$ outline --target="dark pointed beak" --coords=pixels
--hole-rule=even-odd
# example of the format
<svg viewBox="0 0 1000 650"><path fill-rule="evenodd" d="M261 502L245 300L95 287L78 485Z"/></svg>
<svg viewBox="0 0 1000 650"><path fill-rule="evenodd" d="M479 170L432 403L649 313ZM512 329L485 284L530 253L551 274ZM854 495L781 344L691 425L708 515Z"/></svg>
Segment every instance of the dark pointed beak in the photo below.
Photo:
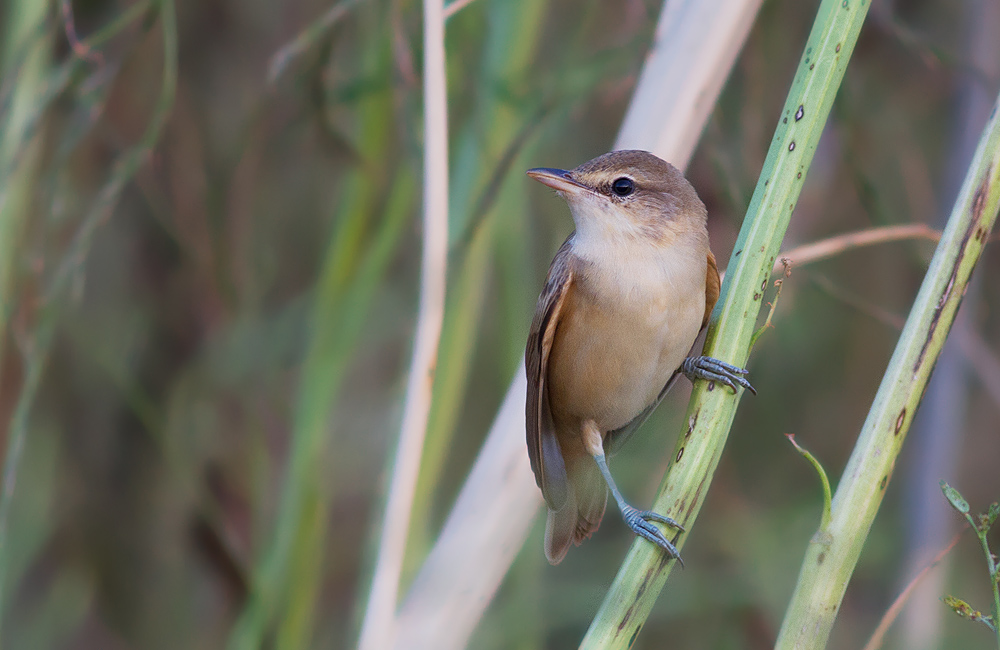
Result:
<svg viewBox="0 0 1000 650"><path fill-rule="evenodd" d="M572 178L572 173L566 170L551 168L533 168L526 172L527 175L543 184L552 188L559 192L569 194L575 194L585 191L591 191L589 187L578 182Z"/></svg>

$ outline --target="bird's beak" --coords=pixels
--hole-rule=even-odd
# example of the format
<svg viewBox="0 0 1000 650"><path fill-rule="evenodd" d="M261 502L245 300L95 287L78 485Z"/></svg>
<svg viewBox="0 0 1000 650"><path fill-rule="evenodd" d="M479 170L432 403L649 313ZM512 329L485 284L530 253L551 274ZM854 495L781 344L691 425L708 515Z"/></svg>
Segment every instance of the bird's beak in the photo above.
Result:
<svg viewBox="0 0 1000 650"><path fill-rule="evenodd" d="M573 179L570 172L566 170L551 168L534 168L525 172L528 176L557 191L567 195L571 195L593 191L588 187L580 183Z"/></svg>

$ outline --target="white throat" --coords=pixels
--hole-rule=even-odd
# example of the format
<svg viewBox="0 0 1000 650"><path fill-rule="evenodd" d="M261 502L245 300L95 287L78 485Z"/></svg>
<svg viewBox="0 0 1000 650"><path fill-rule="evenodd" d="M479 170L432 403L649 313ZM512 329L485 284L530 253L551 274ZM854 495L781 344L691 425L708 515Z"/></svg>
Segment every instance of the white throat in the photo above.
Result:
<svg viewBox="0 0 1000 650"><path fill-rule="evenodd" d="M654 239L630 218L621 207L600 197L579 197L570 206L577 227L573 242L573 253L587 262L588 280L594 283L599 294L617 300L644 302L652 300L657 301L664 293L685 294L688 287L704 287L707 259L707 242L691 241L700 237L695 233L671 234L670 239Z"/></svg>

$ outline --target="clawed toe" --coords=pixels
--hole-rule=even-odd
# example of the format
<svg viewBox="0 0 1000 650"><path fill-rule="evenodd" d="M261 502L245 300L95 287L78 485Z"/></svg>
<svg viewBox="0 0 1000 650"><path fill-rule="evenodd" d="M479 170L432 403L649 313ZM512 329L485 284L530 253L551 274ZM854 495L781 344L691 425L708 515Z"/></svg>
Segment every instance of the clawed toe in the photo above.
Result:
<svg viewBox="0 0 1000 650"><path fill-rule="evenodd" d="M651 523L648 519L659 522L684 530L678 523L671 518L651 511L640 511L630 508L622 513L625 522L635 534L655 544L664 550L668 556L677 560L683 568L684 564L677 549L656 526Z"/></svg>
<svg viewBox="0 0 1000 650"><path fill-rule="evenodd" d="M686 358L681 367L681 371L691 380L700 379L718 382L730 387L735 393L737 384L756 395L756 390L743 375L748 374L748 370L711 357L700 356Z"/></svg>
<svg viewBox="0 0 1000 650"><path fill-rule="evenodd" d="M670 526L678 529L682 532L686 530L680 524L670 517L651 511L637 511L635 514L645 520L651 520L666 524Z"/></svg>

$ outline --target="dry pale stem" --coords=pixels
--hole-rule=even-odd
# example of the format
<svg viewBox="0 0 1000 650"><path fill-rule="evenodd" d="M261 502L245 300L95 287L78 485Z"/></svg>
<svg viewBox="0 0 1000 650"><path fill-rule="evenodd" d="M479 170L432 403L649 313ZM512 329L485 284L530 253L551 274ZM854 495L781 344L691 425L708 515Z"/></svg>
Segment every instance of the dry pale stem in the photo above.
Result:
<svg viewBox="0 0 1000 650"><path fill-rule="evenodd" d="M430 409L434 368L444 315L446 278L448 197L447 114L443 0L424 0L424 111L425 117L423 242L419 314L402 422L371 592L359 642L360 650L384 650L392 645L395 632L395 616L399 585L410 519Z"/></svg>

